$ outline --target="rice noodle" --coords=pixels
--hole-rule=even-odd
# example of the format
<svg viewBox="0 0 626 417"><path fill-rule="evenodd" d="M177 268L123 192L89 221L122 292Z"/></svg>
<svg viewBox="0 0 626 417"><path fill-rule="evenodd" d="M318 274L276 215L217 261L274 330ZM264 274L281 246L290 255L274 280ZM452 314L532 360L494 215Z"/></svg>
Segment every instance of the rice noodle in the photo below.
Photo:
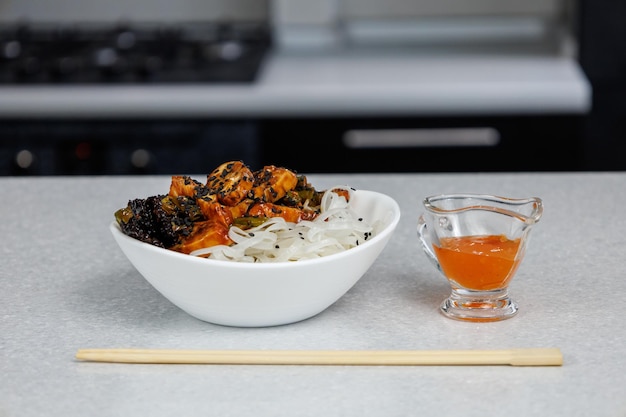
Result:
<svg viewBox="0 0 626 417"><path fill-rule="evenodd" d="M336 189L347 190L351 201L355 192L347 186L334 186L324 193L320 206L320 214L313 221L288 222L281 217L271 218L259 226L244 230L236 226L230 226L229 237L236 243L230 246L218 245L196 250L189 254L193 256L201 256L213 259L243 262L284 262L318 258L350 249L362 243L375 233L374 225L368 224L352 210L346 198L330 190Z"/></svg>

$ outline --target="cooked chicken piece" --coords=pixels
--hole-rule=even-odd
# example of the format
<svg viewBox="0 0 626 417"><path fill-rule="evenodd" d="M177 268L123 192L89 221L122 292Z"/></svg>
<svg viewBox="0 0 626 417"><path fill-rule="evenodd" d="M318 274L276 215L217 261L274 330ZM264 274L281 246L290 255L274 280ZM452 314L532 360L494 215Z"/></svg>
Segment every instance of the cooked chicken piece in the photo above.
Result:
<svg viewBox="0 0 626 417"><path fill-rule="evenodd" d="M247 197L253 186L254 178L252 171L242 161L232 161L222 164L207 176L207 187L212 194L216 194L219 201L228 206L234 206Z"/></svg>
<svg viewBox="0 0 626 417"><path fill-rule="evenodd" d="M172 176L171 184L170 186L169 195L175 197L182 196L195 198L208 196L209 192L205 185L195 180L188 176Z"/></svg>
<svg viewBox="0 0 626 417"><path fill-rule="evenodd" d="M211 220L215 221L220 222L228 226L232 224L234 217L229 208L223 205L216 201L209 201L202 199L197 199L196 202L200 208L201 212L207 220Z"/></svg>
<svg viewBox="0 0 626 417"><path fill-rule="evenodd" d="M293 190L298 183L298 178L296 174L288 169L271 165L272 166L266 166L261 170L254 173L255 180L253 188L249 196L256 200L261 200L270 203L276 202L286 195L288 191Z"/></svg>
<svg viewBox="0 0 626 417"><path fill-rule="evenodd" d="M233 218L235 219L246 216L246 212L247 213L249 208L254 202L253 200L249 199L244 199L236 205L234 206L228 207L231 213Z"/></svg>
<svg viewBox="0 0 626 417"><path fill-rule="evenodd" d="M296 223L302 220L313 220L317 215L317 213L311 210L305 210L298 208L284 206L271 203L256 203L249 208L247 215L251 217L283 217L286 221Z"/></svg>
<svg viewBox="0 0 626 417"><path fill-rule="evenodd" d="M209 247L217 245L230 245L234 243L228 236L229 226L220 221L210 220L199 222L194 223L193 230L188 236L184 237L180 243L172 247L170 249L187 254L188 254L195 250Z"/></svg>

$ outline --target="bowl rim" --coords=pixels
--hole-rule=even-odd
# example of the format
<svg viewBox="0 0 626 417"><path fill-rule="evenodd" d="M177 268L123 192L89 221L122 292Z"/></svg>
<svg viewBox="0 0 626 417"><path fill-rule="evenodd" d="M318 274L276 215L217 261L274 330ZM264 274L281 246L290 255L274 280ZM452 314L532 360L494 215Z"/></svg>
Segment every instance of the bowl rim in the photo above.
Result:
<svg viewBox="0 0 626 417"><path fill-rule="evenodd" d="M114 237L122 239L134 246L160 254L191 262L199 262L205 265L212 265L224 267L230 267L257 270L263 268L273 269L290 268L305 265L312 265L329 262L343 257L355 255L384 239L394 232L401 218L401 211L399 205L395 199L386 194L375 191L358 189L355 191L357 198L359 194L369 194L379 198L387 199L390 205L392 217L387 225L377 234L363 243L344 251L325 256L318 258L293 261L267 262L241 262L213 259L209 259L201 257L193 256L153 245L139 240L122 233L121 228L115 219L109 224L109 228Z"/></svg>

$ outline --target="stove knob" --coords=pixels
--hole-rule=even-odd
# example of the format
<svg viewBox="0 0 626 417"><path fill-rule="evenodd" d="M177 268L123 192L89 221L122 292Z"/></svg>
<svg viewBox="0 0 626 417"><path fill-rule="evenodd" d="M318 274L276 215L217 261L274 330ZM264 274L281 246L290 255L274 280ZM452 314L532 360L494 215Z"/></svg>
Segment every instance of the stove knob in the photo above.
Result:
<svg viewBox="0 0 626 417"><path fill-rule="evenodd" d="M116 47L121 50L126 50L130 49L135 46L136 42L136 36L134 32L130 31L123 31L117 34L116 41Z"/></svg>
<svg viewBox="0 0 626 417"><path fill-rule="evenodd" d="M95 65L99 68L107 68L112 66L118 57L118 54L116 50L112 48L102 48L97 50L96 50L93 57Z"/></svg>
<svg viewBox="0 0 626 417"><path fill-rule="evenodd" d="M206 61L231 62L240 59L243 54L243 47L240 42L232 41L227 41L218 43L208 44L203 48L203 56Z"/></svg>
<svg viewBox="0 0 626 417"><path fill-rule="evenodd" d="M36 174L37 166L37 159L35 154L31 151L27 149L22 149L16 153L14 157L12 170L12 174L17 175L31 175Z"/></svg>
<svg viewBox="0 0 626 417"><path fill-rule="evenodd" d="M94 56L94 60L95 66L104 72L110 75L118 75L127 72L129 67L129 63L125 57L119 55L117 51L113 48L102 48L97 50Z"/></svg>
<svg viewBox="0 0 626 417"><path fill-rule="evenodd" d="M10 41L5 41L0 44L0 58L7 60L12 60L18 58L20 55L22 50L21 43L15 40L8 40Z"/></svg>
<svg viewBox="0 0 626 417"><path fill-rule="evenodd" d="M134 168L139 169L145 169L149 167L153 162L153 155L149 151L145 149L140 148L133 151L131 155L131 163Z"/></svg>
<svg viewBox="0 0 626 417"><path fill-rule="evenodd" d="M228 41L221 44L221 57L226 61L233 61L237 60L242 56L243 52L243 47L241 43L236 41Z"/></svg>
<svg viewBox="0 0 626 417"><path fill-rule="evenodd" d="M33 153L26 149L24 149L17 152L15 156L15 162L18 167L22 169L28 169L33 165L35 161L35 157Z"/></svg>

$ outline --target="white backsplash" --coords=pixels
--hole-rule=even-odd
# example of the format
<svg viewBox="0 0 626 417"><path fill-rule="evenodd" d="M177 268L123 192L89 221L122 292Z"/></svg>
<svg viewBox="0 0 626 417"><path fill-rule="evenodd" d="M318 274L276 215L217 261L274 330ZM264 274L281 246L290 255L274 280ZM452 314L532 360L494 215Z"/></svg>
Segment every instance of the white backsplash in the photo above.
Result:
<svg viewBox="0 0 626 417"><path fill-rule="evenodd" d="M573 22L573 0L350 0L321 0L312 2L308 0L272 0L270 14L277 45L283 49L326 48L348 43L355 44L418 42L448 41L465 43L469 41L479 40L545 43L550 37L559 36L561 32L568 32Z"/></svg>
<svg viewBox="0 0 626 417"><path fill-rule="evenodd" d="M213 21L217 20L236 21L267 21L272 25L275 46L282 49L332 48L349 43L353 44L385 42L426 41L443 39L462 42L487 36L496 40L513 40L545 42L545 39L566 33L568 39L575 20L573 6L577 0L319 0L79 0L0 0L0 22L13 22L24 19L34 22L106 22L113 21L158 22Z"/></svg>
<svg viewBox="0 0 626 417"><path fill-rule="evenodd" d="M568 0L436 0L340 0L342 13L347 19L355 18L359 19L376 18L409 18L467 16L554 16L560 13Z"/></svg>
<svg viewBox="0 0 626 417"><path fill-rule="evenodd" d="M104 22L122 20L145 21L174 21L231 20L266 20L268 11L268 0L112 0L0 0L0 21L9 22L24 19L41 22L70 22L93 21Z"/></svg>

